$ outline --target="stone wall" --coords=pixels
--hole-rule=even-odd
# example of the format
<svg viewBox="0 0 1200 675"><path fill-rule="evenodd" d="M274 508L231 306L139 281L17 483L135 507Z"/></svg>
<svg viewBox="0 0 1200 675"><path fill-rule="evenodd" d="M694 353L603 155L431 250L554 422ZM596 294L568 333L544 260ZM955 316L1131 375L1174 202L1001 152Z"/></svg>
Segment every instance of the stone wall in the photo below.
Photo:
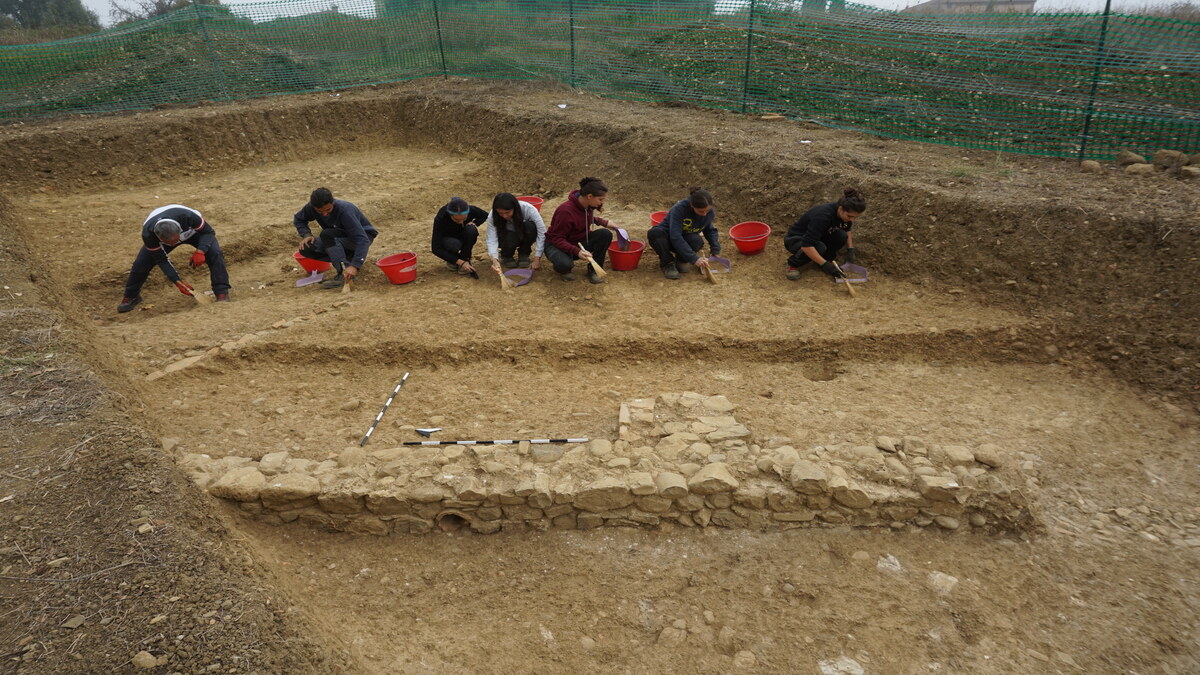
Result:
<svg viewBox="0 0 1200 675"><path fill-rule="evenodd" d="M335 458L320 461L291 457L286 451L250 458L179 453L179 462L210 495L234 502L243 513L277 524L296 522L324 529L375 534L418 533L467 527L482 534L512 529L590 529L605 526L648 527L716 527L773 530L820 526L915 528L932 526L942 530L1025 530L1041 526L1023 491L1026 482L999 446L927 445L917 437L877 437L871 446L817 446L802 451L774 438L767 449L753 442L752 432L736 420L733 405L723 396L705 396L689 392L628 401L620 406L617 440L599 439L572 445L407 446L370 450L350 446Z"/></svg>

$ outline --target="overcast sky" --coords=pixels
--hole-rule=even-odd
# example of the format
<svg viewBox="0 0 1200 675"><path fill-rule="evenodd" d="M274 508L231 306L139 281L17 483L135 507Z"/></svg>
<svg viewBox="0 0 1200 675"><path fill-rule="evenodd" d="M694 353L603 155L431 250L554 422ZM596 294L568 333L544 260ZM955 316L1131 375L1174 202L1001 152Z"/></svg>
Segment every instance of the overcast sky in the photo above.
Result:
<svg viewBox="0 0 1200 675"><path fill-rule="evenodd" d="M1069 10L1084 13L1098 13L1104 10L1105 0L1038 0L1037 7L1042 10ZM1137 13L1137 9L1148 6L1170 5L1175 0L1113 0L1113 10L1125 13ZM917 4L924 0L850 0L859 4L890 9L900 9ZM97 14L103 25L110 25L110 0L82 0L85 6ZM226 0L223 4L230 5L259 3L240 3L235 0ZM330 0L335 5L337 0ZM132 1L125 4L133 5Z"/></svg>

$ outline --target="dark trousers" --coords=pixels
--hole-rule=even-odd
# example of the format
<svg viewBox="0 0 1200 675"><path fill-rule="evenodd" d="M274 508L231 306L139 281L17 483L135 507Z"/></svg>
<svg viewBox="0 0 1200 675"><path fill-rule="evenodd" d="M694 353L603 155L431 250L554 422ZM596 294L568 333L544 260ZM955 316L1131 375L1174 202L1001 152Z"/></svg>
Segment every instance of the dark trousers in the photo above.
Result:
<svg viewBox="0 0 1200 675"><path fill-rule="evenodd" d="M521 257L527 258L531 256L533 246L537 239L537 232L536 225L530 221L525 221L519 233L516 228L510 229L506 228L498 229L497 234L500 255L501 259L513 258L515 254L519 253Z"/></svg>
<svg viewBox="0 0 1200 675"><path fill-rule="evenodd" d="M666 227L651 227L647 234L648 243L659 257L660 266L666 267L670 264L681 262L688 262L689 256L685 256L673 249L669 233ZM683 237L693 253L700 251L703 247L705 241L701 233L683 233Z"/></svg>
<svg viewBox="0 0 1200 675"><path fill-rule="evenodd" d="M356 252L353 247L354 241L347 237L345 230L334 228L326 228L307 246L301 248L300 253L305 257L315 260L331 262L339 275L347 262L352 259ZM372 241L376 238L377 233L367 232Z"/></svg>
<svg viewBox="0 0 1200 675"><path fill-rule="evenodd" d="M597 228L589 233L587 241L584 248L592 253L593 257L597 264L603 266L608 248L612 241L613 235L612 231L606 228ZM545 256L551 263L555 271L560 274L565 274L571 272L576 257L568 254L548 243L545 247Z"/></svg>
<svg viewBox="0 0 1200 675"><path fill-rule="evenodd" d="M821 239L813 246L825 260L834 260L838 253L846 244L848 240L848 232L838 229L831 229L823 235ZM785 238L785 248L791 254L787 262L789 267L798 268L812 261L801 249L801 237Z"/></svg>
<svg viewBox="0 0 1200 675"><path fill-rule="evenodd" d="M190 245L198 249L206 249L206 264L209 268L211 286L214 294L228 293L230 286L228 274L224 258L210 223L204 232L197 234L185 241L174 246L162 245L164 254L168 254L180 245ZM157 264L157 255L143 246L139 251L132 265L125 287L124 296L130 298L137 297L150 272Z"/></svg>
<svg viewBox="0 0 1200 675"><path fill-rule="evenodd" d="M457 251L457 258L446 260L446 262L453 264L458 260L462 260L470 262L474 246L478 238L478 227L472 224L465 224L462 229L462 238L446 237L442 239L442 245L447 249L453 251Z"/></svg>

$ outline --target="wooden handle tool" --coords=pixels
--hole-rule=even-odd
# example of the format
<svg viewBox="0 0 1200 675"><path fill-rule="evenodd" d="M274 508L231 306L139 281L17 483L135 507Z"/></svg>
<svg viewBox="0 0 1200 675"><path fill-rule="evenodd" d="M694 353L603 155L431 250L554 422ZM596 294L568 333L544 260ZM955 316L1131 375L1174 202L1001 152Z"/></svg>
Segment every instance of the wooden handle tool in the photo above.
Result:
<svg viewBox="0 0 1200 675"><path fill-rule="evenodd" d="M705 266L702 268L704 274L710 283L717 285L718 281L709 266Z"/></svg>
<svg viewBox="0 0 1200 675"><path fill-rule="evenodd" d="M202 292L196 291L192 296L196 303L200 305L209 305L213 303L214 299Z"/></svg>
<svg viewBox="0 0 1200 675"><path fill-rule="evenodd" d="M588 261L590 264L592 269L598 276L602 278L607 276L607 274L603 268L593 259L595 258L589 258ZM582 242L578 245L581 250L587 250Z"/></svg>
<svg viewBox="0 0 1200 675"><path fill-rule="evenodd" d="M833 262L834 267L843 274L843 280L844 284L848 291L851 297L856 297L856 291L853 286L853 285L848 276L845 276L845 274L837 264L836 262Z"/></svg>
<svg viewBox="0 0 1200 675"><path fill-rule="evenodd" d="M341 294L347 294L352 292L353 288L352 289L353 284L352 280L346 279L341 290Z"/></svg>

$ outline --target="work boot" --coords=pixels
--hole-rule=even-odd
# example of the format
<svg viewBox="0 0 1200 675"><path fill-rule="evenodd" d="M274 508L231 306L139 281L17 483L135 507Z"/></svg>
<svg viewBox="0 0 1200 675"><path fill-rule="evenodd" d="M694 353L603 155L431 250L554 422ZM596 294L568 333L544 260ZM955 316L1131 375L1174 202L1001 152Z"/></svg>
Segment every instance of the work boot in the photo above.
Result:
<svg viewBox="0 0 1200 675"><path fill-rule="evenodd" d="M501 265L509 269L517 267L517 261L511 257L501 258Z"/></svg>
<svg viewBox="0 0 1200 675"><path fill-rule="evenodd" d="M793 281L800 279L801 275L801 269L794 267L789 267L786 273L786 279Z"/></svg>
<svg viewBox="0 0 1200 675"><path fill-rule="evenodd" d="M339 273L335 277L323 281L319 284L322 288L329 289L338 289L343 287L345 282L343 275Z"/></svg>
<svg viewBox="0 0 1200 675"><path fill-rule="evenodd" d="M676 280L680 278L680 273L675 263L669 263L666 265L662 266L662 271L665 278L672 280Z"/></svg>
<svg viewBox="0 0 1200 675"><path fill-rule="evenodd" d="M527 256L520 256L517 261L517 267L524 269L529 268L531 264L531 259Z"/></svg>
<svg viewBox="0 0 1200 675"><path fill-rule="evenodd" d="M685 262L677 262L676 265L677 269L680 274L686 274L692 270L692 264Z"/></svg>
<svg viewBox="0 0 1200 675"><path fill-rule="evenodd" d="M126 297L118 304L117 311L121 313L129 312L142 301L141 295L132 298Z"/></svg>
<svg viewBox="0 0 1200 675"><path fill-rule="evenodd" d="M566 273L560 274L560 278L564 281L575 281L577 276L572 272L568 272Z"/></svg>
<svg viewBox="0 0 1200 675"><path fill-rule="evenodd" d="M217 293L215 297L216 302L230 302L229 293Z"/></svg>
<svg viewBox="0 0 1200 675"><path fill-rule="evenodd" d="M599 284L604 283L604 278L597 274L595 270L589 269L588 274L588 281L593 284Z"/></svg>

